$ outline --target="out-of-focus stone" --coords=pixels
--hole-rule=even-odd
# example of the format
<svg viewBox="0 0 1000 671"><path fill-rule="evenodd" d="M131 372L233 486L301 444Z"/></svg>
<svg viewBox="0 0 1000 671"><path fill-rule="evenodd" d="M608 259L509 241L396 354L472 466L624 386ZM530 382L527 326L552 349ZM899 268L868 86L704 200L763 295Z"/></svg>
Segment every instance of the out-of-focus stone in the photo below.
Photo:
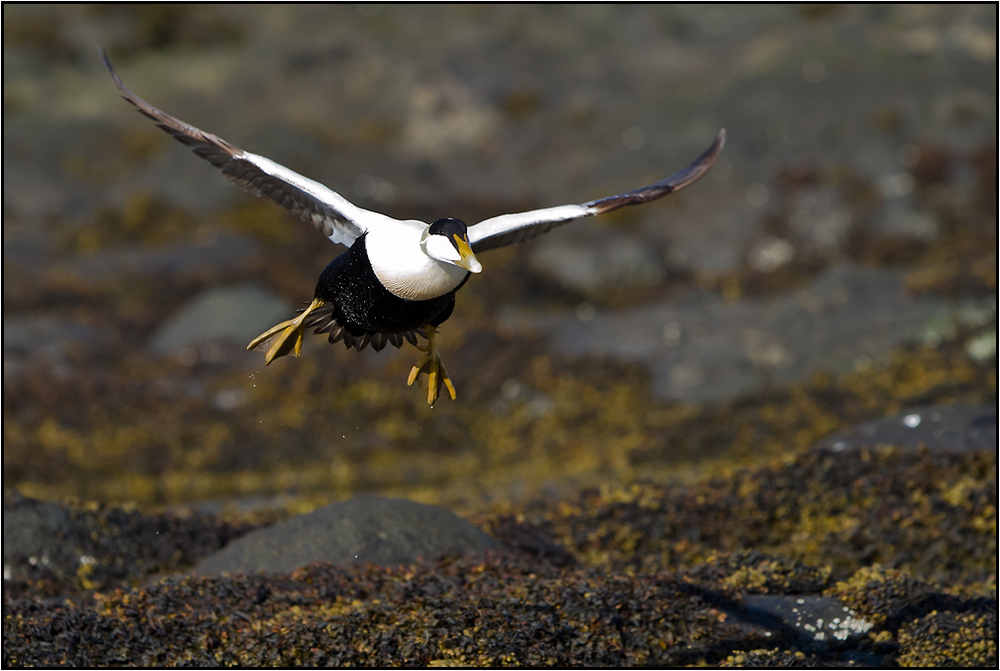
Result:
<svg viewBox="0 0 1000 671"><path fill-rule="evenodd" d="M276 323L292 317L293 311L286 301L254 285L236 285L211 289L201 294L165 322L153 336L150 346L157 354L167 354L184 348L212 342L230 341L245 345L248 341Z"/></svg>
<svg viewBox="0 0 1000 671"><path fill-rule="evenodd" d="M450 553L476 553L497 546L493 540L475 526L442 508L407 501L372 497L360 497L321 508L311 513L248 534L201 562L194 570L199 575L254 573L260 571L275 573L289 572L318 560L341 564L366 563L389 565L412 563Z"/></svg>
<svg viewBox="0 0 1000 671"><path fill-rule="evenodd" d="M976 449L997 450L997 408L985 406L956 404L952 405L914 408L833 434L820 441L819 447L841 451L851 448L884 444L913 449L923 446L935 451L958 452Z"/></svg>

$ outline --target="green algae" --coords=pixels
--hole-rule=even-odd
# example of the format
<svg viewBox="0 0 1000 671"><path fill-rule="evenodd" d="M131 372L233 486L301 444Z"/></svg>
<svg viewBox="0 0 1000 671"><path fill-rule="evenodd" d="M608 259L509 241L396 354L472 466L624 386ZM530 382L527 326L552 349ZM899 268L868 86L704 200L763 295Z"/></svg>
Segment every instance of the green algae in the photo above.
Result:
<svg viewBox="0 0 1000 671"><path fill-rule="evenodd" d="M87 597L9 601L4 615L4 664L18 666L127 664L165 666L362 666L719 665L724 666L905 665L947 662L986 667L995 662L996 600L956 597L895 572L884 576L888 589L870 597L864 618L883 611L888 618L867 634L842 641L810 641L785 629L769 635L734 620L729 610L741 602L740 591L726 581L726 569L742 565L762 565L762 556L721 558L713 565L724 570L665 571L628 576L585 567L557 567L523 552L488 553L485 558L443 558L431 564L395 567L314 565L283 576L238 576L231 578L169 578L136 590L99 592Z"/></svg>
<svg viewBox="0 0 1000 671"><path fill-rule="evenodd" d="M735 631L714 604L731 596L720 585L694 585L675 575L648 576L641 579L614 578L580 570L557 571L516 556L497 555L484 561L445 559L432 566L388 569L375 567L341 568L318 564L274 582L257 577L212 580L188 578L168 580L143 590L101 594L86 602L53 602L5 617L5 662L15 665L53 664L88 665L119 661L134 664L164 666L195 665L306 665L310 666L479 665L524 666L582 664L606 666L691 663L721 656L720 642ZM79 644L65 646L71 637Z"/></svg>
<svg viewBox="0 0 1000 671"><path fill-rule="evenodd" d="M99 590L132 588L156 574L173 572L185 568L260 524L274 519L274 515L258 517L256 521L219 521L210 516L142 513L132 508L69 500L62 503L42 502L14 495L5 495L4 562L9 574L5 578L5 595L9 598L52 598L62 595L86 594Z"/></svg>
<svg viewBox="0 0 1000 671"><path fill-rule="evenodd" d="M902 652L897 661L903 667L951 666L971 667L978 666L992 667L997 662L997 614L960 613L931 611L927 616L906 624L899 632L899 641Z"/></svg>
<svg viewBox="0 0 1000 671"><path fill-rule="evenodd" d="M736 651L717 666L724 668L821 668L824 664L817 656L798 651L776 649L761 649L745 651Z"/></svg>
<svg viewBox="0 0 1000 671"><path fill-rule="evenodd" d="M591 490L549 506L537 502L522 509L523 524L539 526L582 562L619 571L640 572L717 562L715 555L752 550L765 556L752 561L741 556L738 569L729 563L727 581L749 592L813 592L825 589L830 580L843 580L861 567L880 562L928 579L954 585L986 581L995 575L996 540L995 519L996 456L985 452L958 455L906 452L891 448L833 451L817 451L802 455L789 464L762 467L684 487L647 482L620 489ZM957 485L963 493L956 497L949 492ZM768 561L767 554L787 559Z"/></svg>
<svg viewBox="0 0 1000 671"><path fill-rule="evenodd" d="M367 362L337 348L314 351L288 365L250 374L129 356L68 386L41 369L4 384L5 485L39 498L78 497L162 505L209 499L295 492L303 503L319 505L367 490L475 511L487 502L523 498L552 487L622 486L644 479L690 480L801 452L832 431L910 406L952 402L991 403L995 397L995 369L974 364L956 340L933 348L916 346L899 350L886 364L836 377L818 374L806 383L753 398L706 405L659 404L648 397L642 372L610 361L581 362L536 355L512 377L507 367L523 354L524 343L515 338L494 341L495 364L475 375L458 361L454 373L463 401L427 410L402 384L410 359L390 354L377 376ZM466 324L456 317L446 336L460 343L466 337ZM507 379L516 393L499 403L486 389L502 387ZM235 406L219 405L220 394L240 400Z"/></svg>
<svg viewBox="0 0 1000 671"><path fill-rule="evenodd" d="M983 583L942 587L897 570L875 565L861 568L845 582L841 582L829 590L875 625L869 636L872 646L894 657L899 666L995 666L997 658L996 642L997 636L996 572Z"/></svg>
<svg viewBox="0 0 1000 671"><path fill-rule="evenodd" d="M235 345L224 365L149 360L140 350L166 315L205 288L224 282L257 280L297 304L305 299L333 248L317 244L315 234L269 204L245 197L212 219L140 192L84 222L54 222L53 230L67 230L56 247L83 253L163 245L199 236L215 225L251 237L267 250L233 269L196 268L170 278L133 276L89 280L64 272L47 272L28 279L4 270L6 309L67 311L84 324L118 323L129 342L93 348L72 357L74 383L63 385L55 371L42 366L4 385L5 488L52 500L68 496L151 505L176 505L198 500L293 492L300 507L317 506L364 490L407 497L473 512L492 502L604 484L625 487L641 479L691 481L802 452L830 432L914 405L995 402L995 314L984 324L949 324L925 344L900 348L863 370L836 376L826 374L752 397L711 404L664 404L650 398L648 374L637 366L613 361L544 354L544 345L530 336L503 332L494 316L507 304L537 309L577 306L583 298L609 310L702 287L730 299L770 294L803 284L829 263L802 249L794 263L770 274L744 268L719 278L680 274L655 287L586 296L539 279L513 249L490 254L491 282L469 282L442 334L443 351L461 396L456 404L439 403L433 412L421 407L420 394L402 387L414 351L384 352L376 363L311 341L303 358L250 373L240 363L255 359ZM912 172L917 203L940 224L934 244L898 250L897 239L880 239L861 225L844 251L852 261L882 266L906 264L911 293L979 298L996 292L995 144L977 148L969 164L976 186L972 203L962 189L947 182L949 166L963 159L954 150L922 146ZM849 166L789 166L777 176L775 212L764 217L767 235L788 235L787 202L799 189L820 184L839 191L859 216L873 211L881 199L870 179ZM201 31L215 20L213 11L179 20L174 10L125 10L140 28L123 52L163 40L172 44L200 44ZM126 133L122 143L94 142L117 149L100 160L102 179L114 179L168 146L169 139L144 126ZM474 215L526 209L533 203L491 201L480 195L462 206ZM40 46L59 41L27 15L24 42ZM242 399L239 407L219 408L219 394ZM241 40L238 24L228 39Z"/></svg>
<svg viewBox="0 0 1000 671"><path fill-rule="evenodd" d="M185 567L255 523L228 524L194 512L182 517L78 503L62 506L13 500L10 507L51 506L63 526L44 565L16 563L17 572L5 585L5 664L26 665L127 663L166 665L616 665L720 664L734 666L825 663L906 664L949 659L991 665L996 650L984 642L996 628L996 458L991 452L947 453L881 447L811 451L784 463L780 461L687 485L642 482L529 501L516 512L482 513L473 520L506 549L482 558L448 558L414 567L337 567L320 563L286 576L150 580ZM771 638L729 616L745 594L834 596L874 627L866 634L844 641L814 642L786 629Z"/></svg>

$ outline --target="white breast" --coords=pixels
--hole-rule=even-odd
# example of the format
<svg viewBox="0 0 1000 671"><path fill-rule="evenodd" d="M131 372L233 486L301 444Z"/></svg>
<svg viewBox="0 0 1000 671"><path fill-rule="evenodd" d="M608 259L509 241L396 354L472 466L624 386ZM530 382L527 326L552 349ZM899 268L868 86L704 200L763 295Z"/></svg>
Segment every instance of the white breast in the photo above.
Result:
<svg viewBox="0 0 1000 671"><path fill-rule="evenodd" d="M374 273L385 288L398 297L409 300L426 300L439 297L456 288L469 272L460 267L431 258L424 253L420 244L422 234L428 225L416 220L401 221L392 221L391 225L369 227L366 239L366 250Z"/></svg>

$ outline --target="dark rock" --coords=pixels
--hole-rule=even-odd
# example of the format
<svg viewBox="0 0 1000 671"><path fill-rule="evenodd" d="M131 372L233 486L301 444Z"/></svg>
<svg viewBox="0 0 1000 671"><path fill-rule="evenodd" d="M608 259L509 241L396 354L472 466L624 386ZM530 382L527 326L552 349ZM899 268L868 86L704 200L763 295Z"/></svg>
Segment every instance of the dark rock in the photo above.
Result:
<svg viewBox="0 0 1000 671"><path fill-rule="evenodd" d="M834 597L759 594L746 596L742 607L731 612L742 622L773 634L784 628L791 628L799 638L818 641L835 640L844 640L853 635L863 634L871 629L872 625L845 606L840 600Z"/></svg>
<svg viewBox="0 0 1000 671"><path fill-rule="evenodd" d="M330 505L310 513L246 535L198 564L194 573L205 575L251 573L262 571L275 573L288 572L317 561L339 564L366 563L389 565L410 563L450 553L475 553L496 547L496 542L476 527L446 510L409 501L365 496Z"/></svg>
<svg viewBox="0 0 1000 671"><path fill-rule="evenodd" d="M12 493L4 494L3 513L3 547L5 594L11 599L28 593L36 597L74 594L90 590L131 587L156 572L171 572L192 564L253 527L249 524L217 522L212 516L182 518L174 515L146 514L117 507L91 504L71 505L65 503L40 501Z"/></svg>
<svg viewBox="0 0 1000 671"><path fill-rule="evenodd" d="M897 414L862 424L847 430L830 435L819 442L817 447L840 451L851 448L884 444L911 449L915 449L923 445L932 450L944 452L959 452L977 449L997 450L997 409L989 406L956 404L948 406L921 407L905 410Z"/></svg>
<svg viewBox="0 0 1000 671"><path fill-rule="evenodd" d="M712 294L693 293L681 299L672 299L612 313L596 312L583 324L579 315L512 316L511 327L539 330L549 335L552 348L565 355L596 355L646 363L654 373L653 392L662 399L702 402L758 392L768 387L800 381L819 371L846 372L883 356L903 343L926 340L928 327L949 311L947 302L935 297L915 298L907 294L904 272L841 265L826 272L808 286L782 296L725 303Z"/></svg>
<svg viewBox="0 0 1000 671"><path fill-rule="evenodd" d="M151 348L158 353L165 354L184 348L217 341L231 341L242 345L276 323L293 316L293 311L286 301L254 285L236 285L206 290L164 323L151 340Z"/></svg>
<svg viewBox="0 0 1000 671"><path fill-rule="evenodd" d="M3 559L5 566L15 571L15 567L39 564L48 565L56 556L62 554L61 547L65 544L58 541L71 524L71 519L65 508L56 503L40 501L18 497L5 497L3 513Z"/></svg>
<svg viewBox="0 0 1000 671"><path fill-rule="evenodd" d="M875 628L896 632L905 628L907 624L937 613L946 612L992 615L995 624L997 611L996 595L972 597L948 593L939 586L895 569L888 569L877 564L870 567L863 567L846 581L838 583L836 587L837 595L847 606L873 624Z"/></svg>

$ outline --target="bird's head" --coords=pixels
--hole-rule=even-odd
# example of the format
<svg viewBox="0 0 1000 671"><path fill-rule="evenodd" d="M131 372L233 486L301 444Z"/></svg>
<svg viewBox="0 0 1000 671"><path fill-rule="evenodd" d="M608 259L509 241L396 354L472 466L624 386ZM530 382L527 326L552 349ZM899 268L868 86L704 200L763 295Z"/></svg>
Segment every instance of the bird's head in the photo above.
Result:
<svg viewBox="0 0 1000 671"><path fill-rule="evenodd" d="M458 266L472 273L481 273L482 267L471 248L468 237L467 226L463 221L453 218L444 218L436 221L427 228L422 235L421 246L425 253L433 259Z"/></svg>

